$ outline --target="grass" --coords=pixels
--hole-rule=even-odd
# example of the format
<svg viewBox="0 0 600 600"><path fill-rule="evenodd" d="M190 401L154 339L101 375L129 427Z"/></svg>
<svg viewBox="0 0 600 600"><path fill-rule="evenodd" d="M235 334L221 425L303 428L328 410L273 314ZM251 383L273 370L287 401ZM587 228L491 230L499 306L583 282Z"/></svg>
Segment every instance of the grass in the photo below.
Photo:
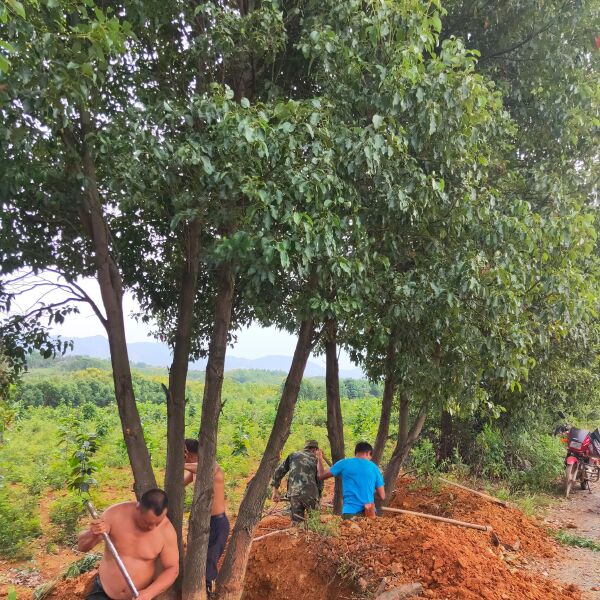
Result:
<svg viewBox="0 0 600 600"><path fill-rule="evenodd" d="M307 529L319 535L329 537L337 537L339 534L339 518L332 518L325 521L326 522L321 521L321 514L319 510L310 510L308 513L308 517L306 524Z"/></svg>
<svg viewBox="0 0 600 600"><path fill-rule="evenodd" d="M77 577L95 568L98 564L101 558L101 554L89 553L71 564L63 571L62 576L57 579L47 582L36 588L32 596L32 600L43 600L51 594L60 580Z"/></svg>
<svg viewBox="0 0 600 600"><path fill-rule="evenodd" d="M565 545L588 549L596 552L600 552L600 542L581 536L571 534L564 530L560 530L552 533L552 535L556 540Z"/></svg>
<svg viewBox="0 0 600 600"><path fill-rule="evenodd" d="M69 565L63 573L63 578L67 579L76 577L89 571L96 568L101 558L101 554L93 553L88 553L80 559Z"/></svg>

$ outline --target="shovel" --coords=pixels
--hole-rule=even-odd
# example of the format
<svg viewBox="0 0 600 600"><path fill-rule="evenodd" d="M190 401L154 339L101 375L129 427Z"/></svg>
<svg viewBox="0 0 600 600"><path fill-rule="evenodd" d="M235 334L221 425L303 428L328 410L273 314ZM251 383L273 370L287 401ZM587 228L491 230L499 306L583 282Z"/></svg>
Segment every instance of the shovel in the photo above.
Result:
<svg viewBox="0 0 600 600"><path fill-rule="evenodd" d="M126 582L132 593L134 598L138 598L139 593L125 566L120 557L112 541L107 533L103 533L102 535L109 551L113 557ZM98 519L99 515L90 501L86 499L85 506L93 519Z"/></svg>

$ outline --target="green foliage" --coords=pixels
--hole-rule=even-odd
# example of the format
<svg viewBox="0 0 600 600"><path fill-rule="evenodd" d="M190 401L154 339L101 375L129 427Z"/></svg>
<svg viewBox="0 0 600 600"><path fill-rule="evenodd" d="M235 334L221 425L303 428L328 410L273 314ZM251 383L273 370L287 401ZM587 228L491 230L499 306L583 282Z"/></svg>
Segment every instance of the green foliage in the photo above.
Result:
<svg viewBox="0 0 600 600"><path fill-rule="evenodd" d="M24 502L22 496L10 493L6 489L0 488L0 556L8 559L27 558L29 554L27 548L27 543L41 534L39 520L35 514L35 502L28 500Z"/></svg>
<svg viewBox="0 0 600 600"><path fill-rule="evenodd" d="M517 435L507 435L507 452L511 454L513 458L508 462L513 464L510 475L511 484L516 487L542 491L553 491L564 470L564 464L565 448L558 437L537 432L532 433L522 432Z"/></svg>
<svg viewBox="0 0 600 600"><path fill-rule="evenodd" d="M428 438L422 438L417 445L413 447L410 453L411 468L415 470L417 478L426 477L432 477L440 473L440 468L437 462L436 452L433 444Z"/></svg>
<svg viewBox="0 0 600 600"><path fill-rule="evenodd" d="M63 573L63 578L68 579L77 577L96 568L101 560L102 555L95 553L89 553L69 565Z"/></svg>
<svg viewBox="0 0 600 600"><path fill-rule="evenodd" d="M507 474L507 468L505 458L505 442L500 431L486 424L482 431L477 435L475 442L475 450L477 453L477 469L478 473L485 477L499 478Z"/></svg>
<svg viewBox="0 0 600 600"><path fill-rule="evenodd" d="M68 462L70 469L70 475L68 486L70 490L74 490L81 494L85 495L89 494L90 488L98 483L92 476L98 469L98 464L92 460L98 449L98 437L97 433L82 432L79 428L82 425L71 418L67 418L63 422L60 432L61 444L67 448L70 452Z"/></svg>
<svg viewBox="0 0 600 600"><path fill-rule="evenodd" d="M306 525L307 529L318 535L328 537L337 537L339 534L340 519L338 517L334 517L330 515L323 519L320 510L309 510Z"/></svg>
<svg viewBox="0 0 600 600"><path fill-rule="evenodd" d="M68 495L54 501L49 508L49 512L50 520L55 527L51 537L54 542L66 545L70 545L74 544L77 538L81 517L86 513L81 498L73 495Z"/></svg>
<svg viewBox="0 0 600 600"><path fill-rule="evenodd" d="M565 545L570 546L589 549L596 552L600 552L600 543L594 540L581 536L574 535L564 530L553 532L553 536L561 543Z"/></svg>

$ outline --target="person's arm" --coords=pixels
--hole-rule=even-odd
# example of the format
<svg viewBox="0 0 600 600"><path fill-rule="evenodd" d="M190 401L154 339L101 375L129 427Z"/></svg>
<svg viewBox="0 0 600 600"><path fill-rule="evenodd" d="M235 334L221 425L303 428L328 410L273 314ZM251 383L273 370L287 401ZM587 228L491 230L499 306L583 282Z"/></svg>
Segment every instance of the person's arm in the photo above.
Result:
<svg viewBox="0 0 600 600"><path fill-rule="evenodd" d="M319 480L324 480L335 476L332 472L330 468L325 468L323 462L323 454L320 449L316 452L317 462L317 472Z"/></svg>
<svg viewBox="0 0 600 600"><path fill-rule="evenodd" d="M319 500L322 496L322 495L324 487L324 482L323 480L319 478L318 469L318 465L316 469L315 468L315 473L316 483L319 495Z"/></svg>
<svg viewBox="0 0 600 600"><path fill-rule="evenodd" d="M376 479L375 490L381 501L385 501L385 491L383 475L382 475L380 470L377 466L377 474Z"/></svg>
<svg viewBox="0 0 600 600"><path fill-rule="evenodd" d="M274 473L271 483L272 488L272 493L271 500L274 502L279 502L280 498L278 491L278 489L284 476L289 472L290 466L290 455L288 455L284 461L278 466Z"/></svg>
<svg viewBox="0 0 600 600"><path fill-rule="evenodd" d="M175 581L179 573L179 556L176 533L173 527L169 526L166 531L166 541L160 554L160 558L163 569L156 579L146 588L139 591L139 595L137 600L151 600L163 592L170 588Z"/></svg>
<svg viewBox="0 0 600 600"><path fill-rule="evenodd" d="M185 487L194 481L194 478L197 472L197 463L190 463L186 462L184 465L184 472L183 483Z"/></svg>
<svg viewBox="0 0 600 600"><path fill-rule="evenodd" d="M99 519L92 520L89 529L79 533L77 547L80 552L87 552L93 548L102 541L104 533L109 534L111 527L109 520L111 509L109 507Z"/></svg>

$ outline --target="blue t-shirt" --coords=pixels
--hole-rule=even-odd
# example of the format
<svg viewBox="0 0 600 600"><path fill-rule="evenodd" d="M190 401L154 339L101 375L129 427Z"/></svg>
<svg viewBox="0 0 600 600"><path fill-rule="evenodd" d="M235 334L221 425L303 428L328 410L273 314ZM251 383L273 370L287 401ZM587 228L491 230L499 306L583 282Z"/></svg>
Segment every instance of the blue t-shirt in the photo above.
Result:
<svg viewBox="0 0 600 600"><path fill-rule="evenodd" d="M335 476L341 476L343 487L343 496L344 502L343 509L343 513L358 513L364 510L364 505L370 503L374 503L374 493L376 488L384 485L383 477L380 470L377 465L367 459L353 457L341 460L337 462L330 468L330 472Z"/></svg>

